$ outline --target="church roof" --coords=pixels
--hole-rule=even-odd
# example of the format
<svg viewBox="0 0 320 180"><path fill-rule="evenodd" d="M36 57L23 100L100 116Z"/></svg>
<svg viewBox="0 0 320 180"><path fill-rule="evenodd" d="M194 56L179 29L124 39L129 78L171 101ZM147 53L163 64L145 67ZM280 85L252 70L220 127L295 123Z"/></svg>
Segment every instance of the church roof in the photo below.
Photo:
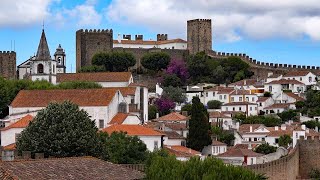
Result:
<svg viewBox="0 0 320 180"><path fill-rule="evenodd" d="M36 57L36 60L51 60L50 53L48 46L47 39L46 41L46 36L44 30L42 30L41 38L39 44Z"/></svg>

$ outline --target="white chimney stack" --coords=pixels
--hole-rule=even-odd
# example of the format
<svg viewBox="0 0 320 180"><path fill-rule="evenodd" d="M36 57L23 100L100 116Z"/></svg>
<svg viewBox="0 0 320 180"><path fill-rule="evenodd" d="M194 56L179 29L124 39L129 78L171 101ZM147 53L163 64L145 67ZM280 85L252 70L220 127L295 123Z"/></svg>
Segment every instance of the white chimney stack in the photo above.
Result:
<svg viewBox="0 0 320 180"><path fill-rule="evenodd" d="M159 117L159 113L156 113L156 119L160 118Z"/></svg>
<svg viewBox="0 0 320 180"><path fill-rule="evenodd" d="M279 127L277 126L275 126L275 131L278 131L279 129Z"/></svg>
<svg viewBox="0 0 320 180"><path fill-rule="evenodd" d="M253 132L253 129L251 125L250 128L250 132Z"/></svg>
<svg viewBox="0 0 320 180"><path fill-rule="evenodd" d="M250 149L251 151L252 147L251 143L250 142L248 145L248 149Z"/></svg>
<svg viewBox="0 0 320 180"><path fill-rule="evenodd" d="M286 125L284 124L281 125L281 130L286 130Z"/></svg>
<svg viewBox="0 0 320 180"><path fill-rule="evenodd" d="M304 124L302 125L301 126L302 130L306 130L306 126Z"/></svg>

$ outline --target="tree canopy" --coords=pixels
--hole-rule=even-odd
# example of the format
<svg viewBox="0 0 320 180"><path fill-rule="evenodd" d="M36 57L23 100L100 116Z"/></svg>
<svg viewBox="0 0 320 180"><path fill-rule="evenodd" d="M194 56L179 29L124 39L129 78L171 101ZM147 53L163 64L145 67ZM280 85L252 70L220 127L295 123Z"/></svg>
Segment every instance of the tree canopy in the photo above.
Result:
<svg viewBox="0 0 320 180"><path fill-rule="evenodd" d="M146 159L148 156L147 148L145 144L136 136L129 136L125 134L127 133L121 132L113 132L110 136L106 133L102 132L98 133L103 145L102 150L103 158L104 160L108 160L114 163L121 164L134 164L143 163Z"/></svg>
<svg viewBox="0 0 320 180"><path fill-rule="evenodd" d="M208 109L220 109L222 104L223 103L217 100L211 100L209 101L208 101L207 105Z"/></svg>
<svg viewBox="0 0 320 180"><path fill-rule="evenodd" d="M277 148L277 147L269 145L268 143L263 143L265 144L261 144L257 147L256 147L254 151L258 153L265 154L269 154L275 152L276 152Z"/></svg>
<svg viewBox="0 0 320 180"><path fill-rule="evenodd" d="M268 127L272 127L281 125L282 120L278 118L273 116L250 116L242 120L240 120L241 124L263 124Z"/></svg>
<svg viewBox="0 0 320 180"><path fill-rule="evenodd" d="M91 120L86 111L80 110L78 106L70 102L67 101L60 104L58 103L50 103L48 107L38 112L37 116L30 123L22 132L17 141L17 149L19 152L24 151L31 151L32 153L43 152L47 156L63 157L78 156L93 155L95 156L99 154L99 140L97 134L98 129L95 124L95 122Z"/></svg>
<svg viewBox="0 0 320 180"><path fill-rule="evenodd" d="M92 64L99 67L103 65L106 71L115 72L119 72L128 71L128 68L133 66L137 63L136 62L135 58L132 53L124 52L114 52L108 53L104 52L100 52L100 53L95 54L92 59Z"/></svg>
<svg viewBox="0 0 320 180"><path fill-rule="evenodd" d="M203 160L197 157L193 157L188 161L184 162L177 160L174 156L162 153L162 155L157 154L150 157L149 163L147 163L146 172L146 178L155 180L170 179L175 179L179 180L188 179L226 179L249 180L259 180L266 179L266 177L260 174L256 174L249 170L239 166L226 165L220 160L213 157L208 157Z"/></svg>
<svg viewBox="0 0 320 180"><path fill-rule="evenodd" d="M186 98L186 96L183 89L175 87L169 86L170 87L165 87L163 88L163 92L162 96L166 98L170 99L175 102L180 103L181 103L185 102Z"/></svg>
<svg viewBox="0 0 320 180"><path fill-rule="evenodd" d="M141 63L143 67L150 70L157 71L163 70L167 68L170 62L170 57L167 53L161 52L155 52L153 53L148 53L144 54L142 58L141 59Z"/></svg>
<svg viewBox="0 0 320 180"><path fill-rule="evenodd" d="M288 145L292 143L292 140L290 136L286 134L284 135L283 135L279 137L279 141L278 142L279 146L282 146L286 148L288 147Z"/></svg>
<svg viewBox="0 0 320 180"><path fill-rule="evenodd" d="M203 148L211 143L210 130L209 116L207 111L204 106L200 101L199 97L193 97L192 102L191 119L190 117L189 124L189 132L187 138L187 146L192 149L199 151L201 151Z"/></svg>

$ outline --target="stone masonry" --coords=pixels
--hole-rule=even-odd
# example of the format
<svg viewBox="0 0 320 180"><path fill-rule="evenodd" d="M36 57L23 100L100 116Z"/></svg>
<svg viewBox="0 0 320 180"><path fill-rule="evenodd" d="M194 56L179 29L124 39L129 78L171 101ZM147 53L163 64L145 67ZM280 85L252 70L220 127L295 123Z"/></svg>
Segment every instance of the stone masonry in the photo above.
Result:
<svg viewBox="0 0 320 180"><path fill-rule="evenodd" d="M8 79L15 79L16 77L16 52L12 51L0 51L0 76L4 77Z"/></svg>
<svg viewBox="0 0 320 180"><path fill-rule="evenodd" d="M211 19L193 19L195 20L191 20L187 21L187 46L190 54L194 54L198 52L212 50L212 30Z"/></svg>

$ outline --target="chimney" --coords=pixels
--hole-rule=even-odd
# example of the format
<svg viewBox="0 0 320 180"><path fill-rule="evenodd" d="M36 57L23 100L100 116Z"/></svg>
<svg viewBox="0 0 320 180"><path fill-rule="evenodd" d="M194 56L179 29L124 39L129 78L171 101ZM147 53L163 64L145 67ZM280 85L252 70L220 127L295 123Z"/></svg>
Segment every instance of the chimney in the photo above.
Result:
<svg viewBox="0 0 320 180"><path fill-rule="evenodd" d="M286 130L286 125L284 124L281 125L281 130Z"/></svg>
<svg viewBox="0 0 320 180"><path fill-rule="evenodd" d="M315 129L316 132L319 132L318 126L316 126Z"/></svg>
<svg viewBox="0 0 320 180"><path fill-rule="evenodd" d="M302 126L301 124L301 129L304 130L306 130L306 126L303 124Z"/></svg>
<svg viewBox="0 0 320 180"><path fill-rule="evenodd" d="M156 113L156 119L160 118L159 117L159 113Z"/></svg>
<svg viewBox="0 0 320 180"><path fill-rule="evenodd" d="M135 40L143 40L143 35L135 35Z"/></svg>
<svg viewBox="0 0 320 180"><path fill-rule="evenodd" d="M22 158L25 159L31 159L31 151L22 151Z"/></svg>
<svg viewBox="0 0 320 180"><path fill-rule="evenodd" d="M239 130L240 123L238 122L236 122L236 128L238 132Z"/></svg>
<svg viewBox="0 0 320 180"><path fill-rule="evenodd" d="M253 129L251 125L250 128L250 132L253 132Z"/></svg>
<svg viewBox="0 0 320 180"><path fill-rule="evenodd" d="M189 148L189 152L191 155L192 151L191 153L191 148Z"/></svg>
<svg viewBox="0 0 320 180"><path fill-rule="evenodd" d="M246 86L246 80L244 80L244 86Z"/></svg>
<svg viewBox="0 0 320 180"><path fill-rule="evenodd" d="M277 126L275 126L275 131L278 131L279 129L279 127Z"/></svg>
<svg viewBox="0 0 320 180"><path fill-rule="evenodd" d="M309 133L309 129L306 129L306 133Z"/></svg>
<svg viewBox="0 0 320 180"><path fill-rule="evenodd" d="M163 123L161 123L161 127L160 127L163 132L165 129L165 124Z"/></svg>
<svg viewBox="0 0 320 180"><path fill-rule="evenodd" d="M119 44L120 42L121 44L121 35L122 34L118 33L118 40L117 38Z"/></svg>
<svg viewBox="0 0 320 180"><path fill-rule="evenodd" d="M250 142L248 145L248 149L251 150L252 148L252 146Z"/></svg>

